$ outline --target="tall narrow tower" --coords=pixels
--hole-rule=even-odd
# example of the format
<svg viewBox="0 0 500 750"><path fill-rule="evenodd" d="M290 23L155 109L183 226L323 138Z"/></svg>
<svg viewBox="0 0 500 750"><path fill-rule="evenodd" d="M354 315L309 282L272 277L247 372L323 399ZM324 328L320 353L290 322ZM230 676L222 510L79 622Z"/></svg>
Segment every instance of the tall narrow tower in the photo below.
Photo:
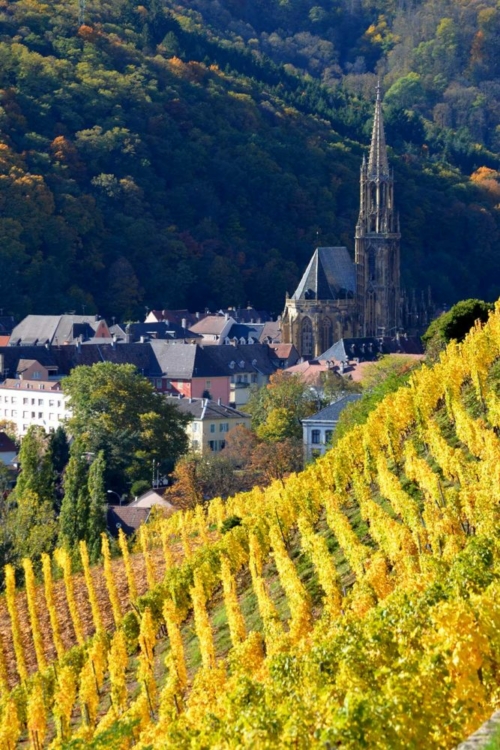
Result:
<svg viewBox="0 0 500 750"><path fill-rule="evenodd" d="M401 324L400 303L400 246L399 217L394 208L394 175L389 168L384 130L380 89L378 84L371 143L368 164L364 156L361 168L360 189L360 210L355 237L356 284L361 336L393 335Z"/></svg>

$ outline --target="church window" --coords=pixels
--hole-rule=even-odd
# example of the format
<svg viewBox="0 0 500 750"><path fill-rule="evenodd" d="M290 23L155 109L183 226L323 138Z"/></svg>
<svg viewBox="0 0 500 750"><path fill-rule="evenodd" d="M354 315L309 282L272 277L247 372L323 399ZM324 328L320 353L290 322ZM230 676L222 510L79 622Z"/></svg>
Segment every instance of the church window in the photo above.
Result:
<svg viewBox="0 0 500 750"><path fill-rule="evenodd" d="M301 334L301 356L312 356L313 352L313 339L312 324L309 318L305 318L302 323Z"/></svg>
<svg viewBox="0 0 500 750"><path fill-rule="evenodd" d="M321 349L323 353L332 346L332 324L329 318L325 318L322 323L321 330Z"/></svg>
<svg viewBox="0 0 500 750"><path fill-rule="evenodd" d="M371 246L368 251L368 272L369 280L375 281L376 275L376 258L375 249Z"/></svg>

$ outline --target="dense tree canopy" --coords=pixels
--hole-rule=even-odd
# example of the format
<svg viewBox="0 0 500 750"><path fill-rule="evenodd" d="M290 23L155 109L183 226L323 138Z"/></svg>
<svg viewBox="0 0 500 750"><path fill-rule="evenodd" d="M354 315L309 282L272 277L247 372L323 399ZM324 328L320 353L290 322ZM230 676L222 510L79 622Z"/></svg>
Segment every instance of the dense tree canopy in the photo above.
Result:
<svg viewBox="0 0 500 750"><path fill-rule="evenodd" d="M369 135L377 67L387 91L386 122L395 166L403 235L403 277L406 287L432 288L435 299L450 303L470 295L491 299L500 295L498 185L500 139L495 46L499 12L489 0L480 6L447 0L437 11L430 0L413 7L390 4L382 10L375 0L353 3L310 0L240 2L175 1L88 0L83 25L79 25L77 1L0 0L0 249L2 306L14 312L95 311L124 318L142 316L145 307L217 307L248 302L280 312L286 291L292 292L319 236L322 244L347 244L352 251L357 208L359 163Z"/></svg>
<svg viewBox="0 0 500 750"><path fill-rule="evenodd" d="M102 453L102 460L106 466L103 470L107 489L112 489L120 493L128 490L133 482L151 477L153 461L163 474L172 469L176 459L186 451L188 443L184 427L190 419L157 393L149 381L138 373L133 365L117 365L110 363L100 363L91 367L85 366L75 368L69 377L63 379L63 390L68 395L72 416L68 422L68 431L77 439L80 453L74 457L76 462L83 460L92 461Z"/></svg>
<svg viewBox="0 0 500 750"><path fill-rule="evenodd" d="M451 340L462 341L477 321L486 322L490 313L494 309L494 305L477 299L467 299L457 303L448 311L433 320L422 337L429 360L435 359Z"/></svg>

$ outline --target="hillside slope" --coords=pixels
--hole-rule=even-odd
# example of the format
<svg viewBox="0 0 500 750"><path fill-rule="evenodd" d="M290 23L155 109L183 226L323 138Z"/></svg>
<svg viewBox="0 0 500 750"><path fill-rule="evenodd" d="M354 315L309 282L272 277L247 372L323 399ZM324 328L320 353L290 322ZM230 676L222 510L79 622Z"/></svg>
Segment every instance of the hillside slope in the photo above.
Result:
<svg viewBox="0 0 500 750"><path fill-rule="evenodd" d="M115 618L117 628L112 636L104 630L98 608L92 611L97 635L61 657L59 664L26 679L22 674L23 651L16 636L15 606L10 607L18 671L24 683L9 694L4 683L0 732L5 748L29 736L32 744L61 746L72 737L91 747L295 747L452 748L490 714L499 701L500 625L499 488L500 480L500 304L486 326L473 329L462 345L451 344L436 365L416 371L407 385L383 401L364 425L353 429L324 457L287 481L247 493L160 521L147 532L150 546L162 548L167 572L159 585L149 573L151 590L134 601L134 611ZM175 563L170 546L181 543L184 557ZM35 608L30 616L34 634L38 620Z"/></svg>
<svg viewBox="0 0 500 750"><path fill-rule="evenodd" d="M83 24L79 23L77 2L40 3L33 0L0 1L0 209L0 261L4 270L0 283L3 309L17 313L57 313L70 309L126 318L143 316L145 306L198 309L248 303L280 313L286 292L292 292L316 244L346 244L352 251L357 209L360 158L368 143L372 102L354 91L333 90L241 45L187 18L180 7L149 0L139 7L125 0L88 0ZM450 302L470 296L493 299L499 295L499 221L494 179L472 183L454 167L412 153L404 139L388 134L402 156L394 161L403 235L403 285L432 290L436 300ZM478 151L476 167L485 163ZM365 93L373 93L373 78Z"/></svg>

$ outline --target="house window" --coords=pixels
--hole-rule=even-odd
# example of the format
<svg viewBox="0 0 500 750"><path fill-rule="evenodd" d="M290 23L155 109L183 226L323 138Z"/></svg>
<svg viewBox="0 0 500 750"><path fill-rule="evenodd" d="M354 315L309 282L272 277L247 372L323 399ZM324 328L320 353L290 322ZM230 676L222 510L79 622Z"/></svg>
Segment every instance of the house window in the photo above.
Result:
<svg viewBox="0 0 500 750"><path fill-rule="evenodd" d="M17 412L18 411L14 410L12 412L12 417L17 417Z"/></svg>
<svg viewBox="0 0 500 750"><path fill-rule="evenodd" d="M311 433L311 440L312 444L320 444L320 430L318 429L313 429Z"/></svg>
<svg viewBox="0 0 500 750"><path fill-rule="evenodd" d="M39 412L38 415L38 419L41 419L39 420L43 419L43 412Z"/></svg>
<svg viewBox="0 0 500 750"><path fill-rule="evenodd" d="M332 442L333 432L332 430L326 430L325 433L325 444L330 445L331 445Z"/></svg>
<svg viewBox="0 0 500 750"><path fill-rule="evenodd" d="M251 377L251 381L254 385L257 381L257 374L252 374Z"/></svg>
<svg viewBox="0 0 500 750"><path fill-rule="evenodd" d="M206 380L206 386L205 386L207 390L211 388L211 380Z"/></svg>
<svg viewBox="0 0 500 750"><path fill-rule="evenodd" d="M32 410L31 414L31 418L34 419L36 418L36 412L33 412ZM14 416L14 411L13 414Z"/></svg>
<svg viewBox="0 0 500 750"><path fill-rule="evenodd" d="M25 418L25 419L29 417L29 412L27 411L23 411L23 415L22 413L23 418Z"/></svg>
<svg viewBox="0 0 500 750"><path fill-rule="evenodd" d="M163 386L162 379L157 379L156 382L156 386L158 389L162 389L162 384Z"/></svg>
<svg viewBox="0 0 500 750"><path fill-rule="evenodd" d="M49 405L50 407L54 407L55 403L55 401L53 400L49 400Z"/></svg>
<svg viewBox="0 0 500 750"><path fill-rule="evenodd" d="M39 406L43 406L43 399L38 399L38 404Z"/></svg>
<svg viewBox="0 0 500 750"><path fill-rule="evenodd" d="M199 450L199 441L197 440L193 440L192 443L192 449L196 451Z"/></svg>
<svg viewBox="0 0 500 750"><path fill-rule="evenodd" d="M219 427L219 431L222 432L228 432L229 430L229 424L227 423L220 423Z"/></svg>
<svg viewBox="0 0 500 750"><path fill-rule="evenodd" d="M216 452L218 449L218 441L212 441L209 441L209 447L212 452Z"/></svg>
<svg viewBox="0 0 500 750"><path fill-rule="evenodd" d="M53 421L54 419L54 413L49 413L49 420Z"/></svg>
<svg viewBox="0 0 500 750"><path fill-rule="evenodd" d="M23 398L23 404L27 404L29 403L29 399L27 398Z"/></svg>
<svg viewBox="0 0 500 750"><path fill-rule="evenodd" d="M39 371L34 371L33 374L33 379L41 380L41 372Z"/></svg>
<svg viewBox="0 0 500 750"><path fill-rule="evenodd" d="M31 405L35 405L36 401L33 397L31 400Z"/></svg>
<svg viewBox="0 0 500 750"><path fill-rule="evenodd" d="M211 433L215 433L216 431L216 425L212 423L211 425L210 423L210 431Z"/></svg>
<svg viewBox="0 0 500 750"><path fill-rule="evenodd" d="M192 425L192 432L198 432L199 428L199 423L197 422L193 422Z"/></svg>

